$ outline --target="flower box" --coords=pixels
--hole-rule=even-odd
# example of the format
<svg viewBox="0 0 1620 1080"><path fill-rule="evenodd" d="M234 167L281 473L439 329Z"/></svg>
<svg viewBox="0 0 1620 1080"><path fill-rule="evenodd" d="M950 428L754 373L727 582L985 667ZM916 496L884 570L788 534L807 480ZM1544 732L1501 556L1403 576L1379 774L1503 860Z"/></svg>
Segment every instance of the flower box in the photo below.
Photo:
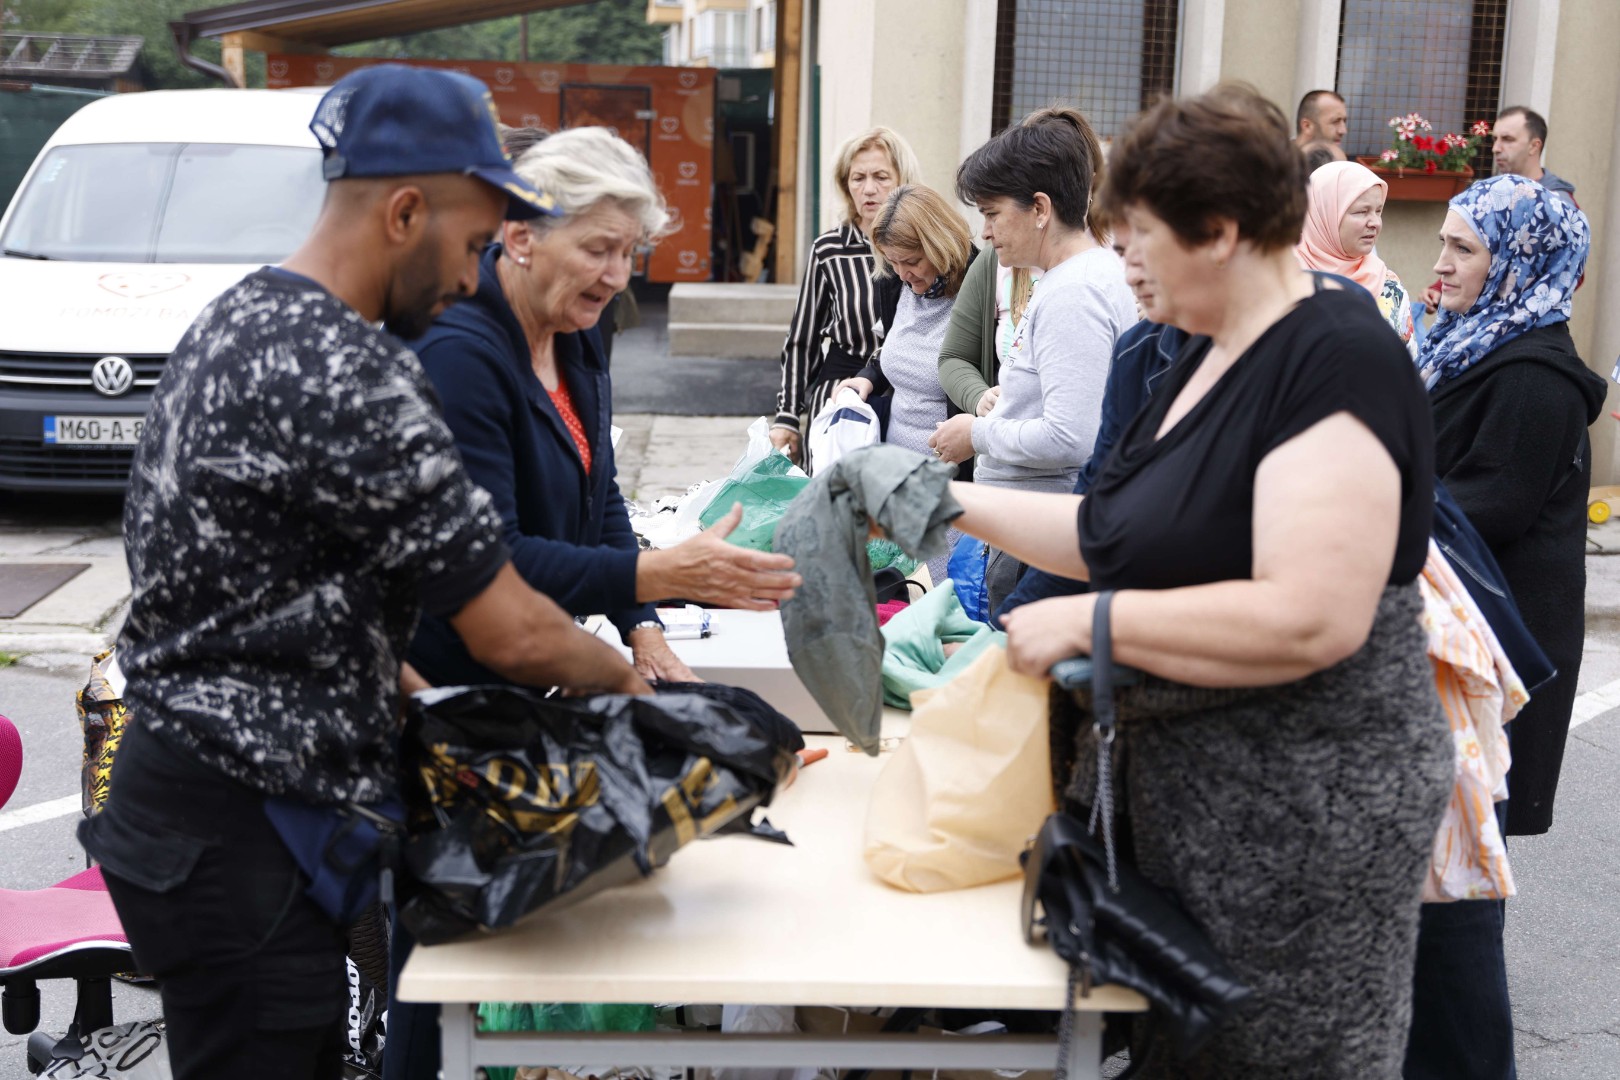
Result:
<svg viewBox="0 0 1620 1080"><path fill-rule="evenodd" d="M1420 169L1392 167L1381 164L1378 156L1359 156L1355 159L1388 183L1388 199L1394 201L1446 202L1471 184L1475 177L1472 167L1465 167L1459 171L1438 170L1431 172Z"/></svg>

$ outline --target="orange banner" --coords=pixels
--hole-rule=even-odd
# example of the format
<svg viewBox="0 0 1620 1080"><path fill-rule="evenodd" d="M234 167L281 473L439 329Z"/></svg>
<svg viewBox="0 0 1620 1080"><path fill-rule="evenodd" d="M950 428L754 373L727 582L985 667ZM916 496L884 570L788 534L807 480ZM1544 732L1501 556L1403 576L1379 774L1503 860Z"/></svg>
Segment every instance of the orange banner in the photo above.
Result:
<svg viewBox="0 0 1620 1080"><path fill-rule="evenodd" d="M480 79L490 88L503 122L515 126L539 125L551 130L592 125L609 127L645 154L676 229L661 241L648 261L647 278L659 282L705 281L710 279L715 71L711 69L605 65L411 60L397 62L458 71ZM386 61L370 58L268 54L267 87L328 86L356 68Z"/></svg>

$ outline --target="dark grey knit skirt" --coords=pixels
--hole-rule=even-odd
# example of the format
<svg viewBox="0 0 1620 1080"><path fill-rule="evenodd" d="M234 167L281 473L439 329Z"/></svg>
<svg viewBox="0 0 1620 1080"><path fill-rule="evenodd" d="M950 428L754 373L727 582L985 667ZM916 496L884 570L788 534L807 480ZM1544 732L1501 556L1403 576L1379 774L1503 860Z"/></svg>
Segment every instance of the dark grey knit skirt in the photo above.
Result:
<svg viewBox="0 0 1620 1080"><path fill-rule="evenodd" d="M1283 687L1242 691L1201 690L1154 679L1118 692L1120 732L1115 745L1116 770L1136 863L1148 878L1173 891L1257 995L1191 1062L1172 1062L1162 1045L1152 1047L1142 1077L1213 1078L1398 1078L1407 1037L1421 886L1454 774L1454 752L1427 658L1417 588L1386 588L1368 642L1354 656L1328 670ZM1089 806L1095 786L1095 748L1084 696L1054 711L1055 734L1074 731L1070 801Z"/></svg>

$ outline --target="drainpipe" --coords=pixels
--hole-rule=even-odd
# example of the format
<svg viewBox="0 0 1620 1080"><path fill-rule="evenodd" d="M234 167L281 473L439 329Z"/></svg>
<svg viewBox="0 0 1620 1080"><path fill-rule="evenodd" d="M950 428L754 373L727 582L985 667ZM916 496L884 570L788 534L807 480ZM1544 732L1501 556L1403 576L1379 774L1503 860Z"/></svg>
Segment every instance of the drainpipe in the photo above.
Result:
<svg viewBox="0 0 1620 1080"><path fill-rule="evenodd" d="M192 54L190 49L194 41L194 28L188 21L172 21L168 25L182 63L206 76L213 78L230 88L241 88L230 72L223 67L204 60Z"/></svg>

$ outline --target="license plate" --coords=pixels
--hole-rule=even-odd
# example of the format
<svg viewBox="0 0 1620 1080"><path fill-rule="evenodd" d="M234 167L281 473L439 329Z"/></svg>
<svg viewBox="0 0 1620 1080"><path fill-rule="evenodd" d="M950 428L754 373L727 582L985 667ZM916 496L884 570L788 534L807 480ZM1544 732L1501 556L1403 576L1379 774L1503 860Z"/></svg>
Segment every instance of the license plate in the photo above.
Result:
<svg viewBox="0 0 1620 1080"><path fill-rule="evenodd" d="M43 442L47 445L85 445L130 446L138 443L144 424L144 417L75 416L58 415L43 417Z"/></svg>

